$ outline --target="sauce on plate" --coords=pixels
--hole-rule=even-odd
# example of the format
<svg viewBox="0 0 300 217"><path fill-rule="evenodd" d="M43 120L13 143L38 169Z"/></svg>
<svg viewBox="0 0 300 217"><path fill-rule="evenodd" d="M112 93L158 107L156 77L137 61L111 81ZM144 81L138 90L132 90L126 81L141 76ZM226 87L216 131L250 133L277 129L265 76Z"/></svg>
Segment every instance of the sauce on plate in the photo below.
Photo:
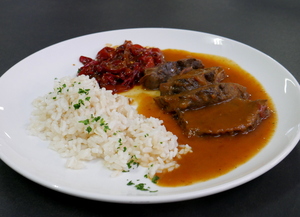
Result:
<svg viewBox="0 0 300 217"><path fill-rule="evenodd" d="M159 178L157 184L166 187L174 187L190 185L195 183L212 179L225 174L241 165L249 160L259 152L268 142L275 131L277 119L274 107L272 100L258 81L250 74L244 70L233 61L223 57L213 55L193 53L180 50L168 49L163 51L167 61L174 61L185 58L197 58L201 60L206 67L219 66L223 68L228 76L223 82L231 82L238 83L246 87L251 96L250 100L261 99L267 99L269 107L272 111L271 116L265 120L253 131L246 134L241 134L233 136L227 135L216 137L209 136L197 137L193 137L189 138L183 134L182 130L173 118L158 107L153 100L153 96L159 95L159 91L137 91L136 94L131 95L138 103L138 112L148 117L152 116L163 120L167 129L177 135L179 144L189 144L192 148L193 152L182 156L182 158L176 160L180 165L180 167L170 172L165 172L156 174Z"/></svg>

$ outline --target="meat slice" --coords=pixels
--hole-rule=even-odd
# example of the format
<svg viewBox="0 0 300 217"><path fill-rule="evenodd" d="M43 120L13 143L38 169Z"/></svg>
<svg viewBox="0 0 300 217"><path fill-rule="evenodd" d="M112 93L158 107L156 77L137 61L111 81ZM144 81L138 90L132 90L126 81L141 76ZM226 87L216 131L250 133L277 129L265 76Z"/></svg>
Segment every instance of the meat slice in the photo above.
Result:
<svg viewBox="0 0 300 217"><path fill-rule="evenodd" d="M245 134L249 132L254 130L262 121L270 116L270 110L267 105L267 100L257 100L253 101L236 98L233 100L215 105L206 107L202 109L193 110L185 111L181 111L177 113L178 117L177 121L183 130L186 135L190 137L193 136L211 135L216 136L226 134L234 135L238 133L242 133Z"/></svg>
<svg viewBox="0 0 300 217"><path fill-rule="evenodd" d="M189 109L198 109L207 106L217 104L221 102L230 100L234 98L248 99L249 95L247 92L246 87L235 83L216 83L214 84L206 85L202 87L192 90L173 95L160 96L153 98L159 107L168 112L172 112L181 111Z"/></svg>
<svg viewBox="0 0 300 217"><path fill-rule="evenodd" d="M159 89L160 84L165 82L171 77L178 74L183 71L184 72L194 69L204 68L204 66L200 60L193 58L189 58L191 59L184 59L172 62L168 62L161 64L156 67L152 68L149 68L145 70L145 75L141 78L140 82L143 86L144 88L152 90L156 90Z"/></svg>
<svg viewBox="0 0 300 217"><path fill-rule="evenodd" d="M208 84L217 83L221 82L222 80L226 78L225 70L220 67L210 67L212 68L198 69L194 69L189 71L185 73L181 73L170 78L168 80L166 83L161 83L159 88L162 96L167 95L171 95L180 93L186 91L192 90Z"/></svg>

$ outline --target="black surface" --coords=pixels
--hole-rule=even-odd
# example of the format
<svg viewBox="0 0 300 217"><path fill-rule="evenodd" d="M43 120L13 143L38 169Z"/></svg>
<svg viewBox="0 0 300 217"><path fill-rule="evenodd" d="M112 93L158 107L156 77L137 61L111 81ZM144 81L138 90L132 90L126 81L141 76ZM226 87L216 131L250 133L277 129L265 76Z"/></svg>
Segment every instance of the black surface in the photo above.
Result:
<svg viewBox="0 0 300 217"><path fill-rule="evenodd" d="M85 1L75 0L35 0L0 0L0 76L16 63L31 54L50 45L64 40L83 35L107 30L142 27L166 27L195 30L219 35L233 39L249 45L267 54L279 62L293 74L299 82L300 78L299 64L300 56L300 1L296 0L279 1L253 0L203 1L177 0L169 1L161 0L143 1L89 0ZM0 216L158 216L295 216L300 216L300 149L298 145L284 160L270 171L250 182L230 190L214 195L182 202L146 205L135 205L108 203L88 200L67 195L45 188L25 178L17 173L0 160Z"/></svg>

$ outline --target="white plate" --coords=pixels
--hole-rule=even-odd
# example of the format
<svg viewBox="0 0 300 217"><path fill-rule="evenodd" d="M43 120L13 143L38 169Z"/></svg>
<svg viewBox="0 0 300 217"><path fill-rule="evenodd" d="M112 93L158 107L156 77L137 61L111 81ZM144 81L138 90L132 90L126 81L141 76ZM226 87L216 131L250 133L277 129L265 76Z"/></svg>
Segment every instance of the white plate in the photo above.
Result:
<svg viewBox="0 0 300 217"><path fill-rule="evenodd" d="M111 31L93 34L76 38L59 43L44 49L26 58L7 71L0 80L0 157L8 165L16 171L29 179L52 189L76 196L103 201L127 203L159 203L185 200L209 195L235 187L251 180L264 173L276 165L291 152L299 140L300 134L300 90L298 82L284 67L268 56L244 44L219 36L187 30L146 28L147 29L132 29ZM26 129L32 108L31 103L35 98L51 91L54 78L60 78L67 75L75 76L78 69L81 65L78 60L80 55L95 57L96 53L108 43L115 45L121 45L125 40L130 40L141 45L158 47L162 49L170 48L187 50L192 52L207 53L228 57L236 62L243 68L255 76L262 84L273 99L278 113L278 125L275 134L267 146L253 158L233 171L214 179L185 187L171 188L158 187L143 177L143 169L114 178L110 178L110 171L102 167L101 162L97 161L87 163L87 167L82 170L71 170L64 167L65 159L61 159L57 153L47 148L48 143L27 135ZM132 187L126 185L129 180L135 181L139 178L158 193L152 193L139 191Z"/></svg>

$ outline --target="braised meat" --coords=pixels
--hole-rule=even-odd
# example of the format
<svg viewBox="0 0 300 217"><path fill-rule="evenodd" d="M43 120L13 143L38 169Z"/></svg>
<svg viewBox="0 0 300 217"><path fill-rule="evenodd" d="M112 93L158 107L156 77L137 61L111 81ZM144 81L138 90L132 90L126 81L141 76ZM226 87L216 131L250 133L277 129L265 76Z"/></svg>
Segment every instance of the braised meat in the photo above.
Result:
<svg viewBox="0 0 300 217"><path fill-rule="evenodd" d="M226 75L224 71L225 70L220 67L210 67L212 68L198 69L194 69L189 71L185 73L181 73L170 78L168 80L166 83L161 83L159 89L162 96L167 95L171 95L180 93L186 91L192 90L208 84L217 83L221 82L222 80L226 78Z"/></svg>
<svg viewBox="0 0 300 217"><path fill-rule="evenodd" d="M257 100L253 101L236 98L226 102L224 102L217 105L210 106L200 109L195 110L181 111L177 113L177 120L186 135L190 136L188 137L194 136L211 135L215 136L225 134L229 134L234 135L238 133L247 133L254 130L263 120L269 117L270 111L267 105L267 100Z"/></svg>
<svg viewBox="0 0 300 217"><path fill-rule="evenodd" d="M154 99L158 106L167 112L174 112L181 111L189 109L198 109L207 106L212 105L235 98L248 99L249 95L245 87L241 85L234 83L217 83L213 84L206 85L201 87L190 91L186 91L178 94L172 95L168 95L156 97Z"/></svg>
<svg viewBox="0 0 300 217"><path fill-rule="evenodd" d="M223 68L219 67L215 67L205 68L201 61L196 59L190 59L185 59L173 62L168 62L160 64L154 68L149 68L145 70L145 75L140 81L144 88L154 90L160 90L160 96L153 98L157 105L166 112L170 113L176 120L183 131L188 137L207 135L218 136L226 134L233 135L240 133L247 133L253 130L265 119L269 117L271 112L267 104L267 100L260 100L250 101L250 96L245 86L235 83L222 82L227 76Z"/></svg>
<svg viewBox="0 0 300 217"><path fill-rule="evenodd" d="M172 62L168 62L161 64L156 67L152 68L149 68L145 70L145 75L141 78L140 82L143 86L144 88L152 90L156 90L159 89L160 84L166 82L171 77L180 73L184 73L194 69L204 68L204 66L200 60L193 58L189 58L191 59L184 59Z"/></svg>

